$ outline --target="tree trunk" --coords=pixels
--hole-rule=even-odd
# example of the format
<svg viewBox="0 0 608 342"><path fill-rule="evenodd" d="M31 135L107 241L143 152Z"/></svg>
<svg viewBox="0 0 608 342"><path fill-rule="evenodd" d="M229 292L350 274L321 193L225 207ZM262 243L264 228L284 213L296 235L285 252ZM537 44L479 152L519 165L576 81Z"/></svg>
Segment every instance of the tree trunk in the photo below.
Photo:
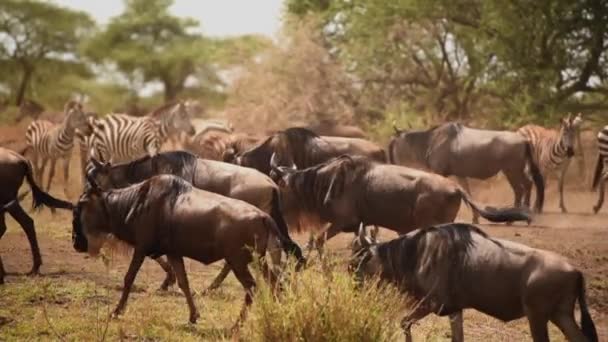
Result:
<svg viewBox="0 0 608 342"><path fill-rule="evenodd" d="M165 102L169 102L175 100L179 94L180 93L182 92L184 88L183 84L174 84L170 81L163 81L164 89L164 96Z"/></svg>
<svg viewBox="0 0 608 342"><path fill-rule="evenodd" d="M33 73L33 68L32 68L27 65L23 65L23 74L16 96L15 105L20 106L23 102L27 88L29 84L31 77Z"/></svg>

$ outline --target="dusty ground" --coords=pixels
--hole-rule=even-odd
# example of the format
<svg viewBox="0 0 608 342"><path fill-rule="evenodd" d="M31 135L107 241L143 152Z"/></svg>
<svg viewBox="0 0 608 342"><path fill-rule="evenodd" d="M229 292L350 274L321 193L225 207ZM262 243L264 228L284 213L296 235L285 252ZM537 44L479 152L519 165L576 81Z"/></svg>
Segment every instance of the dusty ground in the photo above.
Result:
<svg viewBox="0 0 608 342"><path fill-rule="evenodd" d="M122 279L128 263L128 258L113 255L111 266L107 268L102 261L88 258L72 250L70 237L71 229L70 215L60 212L53 217L47 209L33 215L36 224L44 262L41 277L27 277L23 275L31 268L31 256L25 235L12 219L7 219L8 231L0 242L0 250L8 275L6 285L0 287L0 340L54 340L103 339L107 313L118 301ZM598 215L589 214L596 195L587 191L588 181L578 179L575 164L567 188L566 203L571 213L559 214L555 182L550 182L547 191L546 213L537 217L533 225L482 225L483 229L494 236L517 241L536 247L551 250L566 256L586 274L588 302L602 341L608 340L608 223L608 206ZM185 300L176 287L167 294L161 294L156 291L163 274L156 264L147 260L136 281L136 287L124 317L109 323L109 339L160 340L216 340L225 338L223 328L229 327L237 316L244 293L231 275L225 287L208 297L197 296L196 301L203 317L196 326L186 325L187 315ZM526 320L520 320L506 324L472 311L465 313L465 333L468 341L517 341L530 340ZM474 197L481 202L494 205L507 205L512 201L511 192L500 177L489 182L474 183ZM449 340L448 319L430 317L415 327L418 340ZM220 269L220 263L206 267L189 262L188 269L192 287L200 291ZM330 242L329 249L345 257L351 236L343 234ZM459 219L469 222L469 209L462 208ZM71 196L75 197L79 188L79 180L75 176ZM64 197L57 182L50 191L57 196ZM551 333L554 340L563 340L562 336L553 326ZM395 235L384 230L380 236L387 240ZM77 175L77 158L73 158L72 174ZM303 243L305 236L296 236Z"/></svg>

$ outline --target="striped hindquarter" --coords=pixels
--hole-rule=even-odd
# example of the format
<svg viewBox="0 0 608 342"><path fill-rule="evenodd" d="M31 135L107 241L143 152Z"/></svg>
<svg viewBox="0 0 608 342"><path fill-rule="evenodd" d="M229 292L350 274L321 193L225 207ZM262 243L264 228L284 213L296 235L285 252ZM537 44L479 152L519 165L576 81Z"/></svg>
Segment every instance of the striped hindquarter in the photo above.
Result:
<svg viewBox="0 0 608 342"><path fill-rule="evenodd" d="M557 130L547 129L543 127L535 125L527 125L520 128L518 132L526 138L531 143L533 154L533 159L539 167L544 176L550 171L559 168L568 157L567 154L567 148L561 139L561 134Z"/></svg>
<svg viewBox="0 0 608 342"><path fill-rule="evenodd" d="M28 146L31 150L32 161L34 169L34 173L35 181L42 186L43 184L43 177L46 166L50 161L50 167L47 185L44 189L49 191L55 172L55 167L57 160L62 159L64 166L64 194L69 197L67 186L67 182L69 175L68 169L75 137L66 128L66 123L59 124L55 124L45 120L37 120L30 124L26 132L26 141Z"/></svg>
<svg viewBox="0 0 608 342"><path fill-rule="evenodd" d="M90 144L95 156L101 160L114 162L121 161L128 161L146 155L154 155L159 152L163 141L166 137L159 122L151 118L147 117L138 118L122 114L111 114L101 119L96 120L91 139Z"/></svg>
<svg viewBox="0 0 608 342"><path fill-rule="evenodd" d="M602 130L600 130L597 136L598 152L597 162L594 175L593 182L593 188L596 188L599 184L599 191L598 200L596 204L593 208L594 213L597 213L601 208L603 204L604 200L605 181L608 179L608 126L604 126Z"/></svg>
<svg viewBox="0 0 608 342"><path fill-rule="evenodd" d="M520 128L518 132L527 139L532 148L533 158L545 178L550 171L559 170L558 179L558 189L560 197L559 205L562 212L567 212L564 202L563 189L565 176L572 156L574 152L574 145L577 129L582 120L580 114L573 118L569 115L566 119L563 119L559 130L549 129L535 125L527 125ZM524 199L525 203L529 203L531 194L531 187L527 187L524 192Z"/></svg>

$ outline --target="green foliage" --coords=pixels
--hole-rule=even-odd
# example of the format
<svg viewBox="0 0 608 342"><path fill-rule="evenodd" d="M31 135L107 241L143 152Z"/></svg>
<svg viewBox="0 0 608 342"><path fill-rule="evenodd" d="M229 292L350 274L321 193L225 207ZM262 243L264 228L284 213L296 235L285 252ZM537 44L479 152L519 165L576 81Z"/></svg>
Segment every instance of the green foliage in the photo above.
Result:
<svg viewBox="0 0 608 342"><path fill-rule="evenodd" d="M589 0L575 2L566 0L531 2L525 0L505 1L454 0L330 1L287 1L287 12L300 17L317 12L324 21L317 29L323 35L327 46L349 69L362 85L365 106L385 110L404 100L421 113L432 113L437 120L475 118L486 121L488 115L494 116L498 122L504 119L514 123L513 116L528 115L539 121L558 112L607 108L608 88L606 81L608 66L608 3ZM489 101L495 106L491 109L485 106ZM581 97L585 93L597 95Z"/></svg>
<svg viewBox="0 0 608 342"><path fill-rule="evenodd" d="M351 276L342 271L334 270L335 266L325 265L324 271L314 268L297 273L291 272L290 278L276 298L271 289L262 279L257 281L258 288L251 311L243 329L243 334L251 341L392 341L400 334L399 321L405 307L403 296L395 288L381 285L376 281L366 282L362 288L358 288Z"/></svg>
<svg viewBox="0 0 608 342"><path fill-rule="evenodd" d="M89 72L79 59L78 48L80 41L88 35L94 23L85 13L60 7L51 3L32 0L8 0L0 2L0 85L8 95L14 99L14 103L19 104L28 93L36 95L41 87L47 87L51 81L70 73L82 77L90 76Z"/></svg>
<svg viewBox="0 0 608 342"><path fill-rule="evenodd" d="M97 62L114 63L122 73L133 79L141 78L143 82L158 81L164 85L165 98L169 100L174 98L184 89L186 80L190 76L194 75L199 65L207 60L208 56L205 52L206 41L201 35L191 32L199 25L194 19L175 17L169 13L169 8L172 4L172 0L126 0L126 8L124 13L111 19L107 27L92 39L86 43L84 49L87 55Z"/></svg>

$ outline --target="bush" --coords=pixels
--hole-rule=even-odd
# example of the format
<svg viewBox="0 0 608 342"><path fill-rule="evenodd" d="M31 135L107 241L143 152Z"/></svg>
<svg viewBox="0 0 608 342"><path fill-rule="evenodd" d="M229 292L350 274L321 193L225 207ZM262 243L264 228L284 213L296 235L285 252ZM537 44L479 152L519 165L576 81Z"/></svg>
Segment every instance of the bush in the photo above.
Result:
<svg viewBox="0 0 608 342"><path fill-rule="evenodd" d="M347 272L335 270L331 267L324 267L325 273L315 266L299 273L289 272L288 279L277 299L265 281L258 281L259 286L252 309L243 329L243 335L249 341L392 341L401 332L399 325L405 306L404 297L395 287L387 285L379 285L378 281L368 281L361 288L357 288L355 281Z"/></svg>

